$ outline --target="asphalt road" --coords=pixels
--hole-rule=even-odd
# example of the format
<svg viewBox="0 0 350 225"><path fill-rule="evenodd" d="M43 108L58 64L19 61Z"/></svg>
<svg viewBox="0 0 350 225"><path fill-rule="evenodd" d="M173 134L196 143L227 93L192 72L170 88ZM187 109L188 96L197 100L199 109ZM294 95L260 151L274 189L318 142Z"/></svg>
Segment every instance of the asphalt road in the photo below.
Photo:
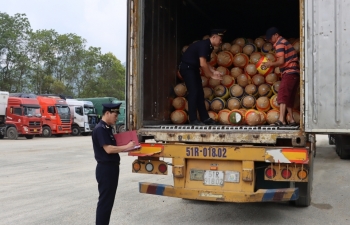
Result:
<svg viewBox="0 0 350 225"><path fill-rule="evenodd" d="M336 154L333 146L329 146L327 136L317 136L317 155L315 161L315 167L312 205L307 208L299 208L291 206L287 203L254 203L242 204L196 201L142 194L138 193L138 182L143 181L168 184L172 184L172 176L151 175L135 174L131 173L131 164L134 158L121 153L121 172L119 180L119 184L110 224L198 224L338 224L350 224L350 216L348 212L350 205L350 161L340 160ZM15 140L0 139L0 224L94 224L98 192L95 177L95 163L90 136L87 137L37 138L30 140L23 139Z"/></svg>

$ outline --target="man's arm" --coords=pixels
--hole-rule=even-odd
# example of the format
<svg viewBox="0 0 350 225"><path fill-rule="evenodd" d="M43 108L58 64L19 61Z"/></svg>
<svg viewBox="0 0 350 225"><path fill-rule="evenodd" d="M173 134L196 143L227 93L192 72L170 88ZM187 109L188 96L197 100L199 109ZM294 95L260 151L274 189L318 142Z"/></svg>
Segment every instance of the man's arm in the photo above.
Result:
<svg viewBox="0 0 350 225"><path fill-rule="evenodd" d="M278 59L274 62L271 61L264 63L265 66L270 67L278 67L284 64L284 54L283 56L276 58Z"/></svg>
<svg viewBox="0 0 350 225"><path fill-rule="evenodd" d="M217 71L212 67L210 65L206 60L206 58L202 57L200 57L200 65L203 70L204 73L208 76L212 77L213 79L217 79L222 80L222 74L218 71Z"/></svg>
<svg viewBox="0 0 350 225"><path fill-rule="evenodd" d="M104 150L109 154L118 153L122 152L128 149L130 149L134 147L135 147L135 143L132 141L131 140L128 144L121 146L105 145L103 145Z"/></svg>

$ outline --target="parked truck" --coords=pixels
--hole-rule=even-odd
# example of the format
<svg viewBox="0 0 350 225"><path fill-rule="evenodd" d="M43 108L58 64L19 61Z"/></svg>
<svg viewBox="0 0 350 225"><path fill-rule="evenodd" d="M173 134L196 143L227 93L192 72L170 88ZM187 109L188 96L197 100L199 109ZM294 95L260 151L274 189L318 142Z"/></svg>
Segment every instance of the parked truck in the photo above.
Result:
<svg viewBox="0 0 350 225"><path fill-rule="evenodd" d="M77 136L81 134L85 136L91 133L97 123L97 117L96 110L92 102L90 101L85 101L74 99L66 99L66 101L70 109L71 116L73 119L72 128L71 126L72 134L73 136Z"/></svg>
<svg viewBox="0 0 350 225"><path fill-rule="evenodd" d="M94 98L78 98L78 100L91 101L94 105L96 109L96 113L100 119L102 116L102 111L103 107L102 104L109 103L117 103L121 102L122 104L120 107L120 113L118 117L118 119L116 123L116 131L114 131L118 133L120 132L124 132L125 130L125 111L126 113L125 106L125 100L118 100L117 98L113 97L98 97Z"/></svg>
<svg viewBox="0 0 350 225"><path fill-rule="evenodd" d="M350 27L349 18L350 4L346 1L293 0L283 1L278 0L264 1L257 0L247 1L230 0L218 1L203 1L199 0L167 1L128 0L127 51L126 79L127 83L127 105L126 122L127 130L137 130L142 147L139 151L128 153L138 157L132 164L133 172L149 174L166 175L169 169L173 176L173 185L144 182L139 182L139 189L141 193L190 199L226 202L243 202L288 201L300 206L309 206L311 202L314 157L316 153L315 133L332 134L342 134L342 142L335 141L343 150L347 150L350 143L349 133L350 122L348 97L350 78L350 56L349 45ZM176 70L180 60L182 47L208 34L210 28L227 28L223 42L230 42L238 37L260 37L271 26L279 27L283 36L300 38L300 67L301 71L300 92L300 127L252 126L209 126L173 125L169 118L171 110L169 104L172 89L177 83ZM163 161L163 158L169 158L171 162Z"/></svg>
<svg viewBox="0 0 350 225"><path fill-rule="evenodd" d="M9 92L4 91L0 91L0 139L3 139L5 135L6 131L6 112L7 104L9 96Z"/></svg>
<svg viewBox="0 0 350 225"><path fill-rule="evenodd" d="M55 96L50 97L46 96L37 96L40 105L42 117L42 137L50 137L53 135L60 137L64 134L69 134L73 131L71 129L72 121L69 107L65 100Z"/></svg>
<svg viewBox="0 0 350 225"><path fill-rule="evenodd" d="M9 96L6 111L6 131L5 133L8 139L16 139L19 137L23 136L28 139L33 139L35 135L40 135L42 131L42 122L40 110L40 106L37 99L33 98L12 97L11 94Z"/></svg>

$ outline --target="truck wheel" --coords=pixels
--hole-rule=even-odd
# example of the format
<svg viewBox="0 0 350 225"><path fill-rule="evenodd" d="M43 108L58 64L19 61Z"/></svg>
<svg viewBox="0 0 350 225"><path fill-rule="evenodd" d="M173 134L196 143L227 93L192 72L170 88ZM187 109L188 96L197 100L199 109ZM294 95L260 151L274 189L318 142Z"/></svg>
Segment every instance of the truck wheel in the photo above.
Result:
<svg viewBox="0 0 350 225"><path fill-rule="evenodd" d="M118 130L118 133L125 132L125 125L123 124L124 125L120 125L117 130Z"/></svg>
<svg viewBox="0 0 350 225"><path fill-rule="evenodd" d="M80 134L80 130L78 126L73 126L72 129L72 135L75 136L79 136Z"/></svg>
<svg viewBox="0 0 350 225"><path fill-rule="evenodd" d="M33 139L34 137L34 135L25 135L26 139Z"/></svg>
<svg viewBox="0 0 350 225"><path fill-rule="evenodd" d="M329 145L335 145L335 139L334 141L335 137L332 135L328 135L329 143Z"/></svg>
<svg viewBox="0 0 350 225"><path fill-rule="evenodd" d="M340 148L340 147L342 144L342 142L339 136L335 136L334 139L335 137L335 150L338 156L339 156Z"/></svg>
<svg viewBox="0 0 350 225"><path fill-rule="evenodd" d="M0 133L0 139L4 139L4 135L1 135Z"/></svg>
<svg viewBox="0 0 350 225"><path fill-rule="evenodd" d="M7 136L9 139L16 140L18 137L18 133L16 128L14 127L9 127L7 130Z"/></svg>
<svg viewBox="0 0 350 225"><path fill-rule="evenodd" d="M298 187L299 189L299 198L294 202L295 206L304 207L310 206L311 202L312 188L313 178L314 156L312 152L309 156L310 158L310 164L308 182L295 182L295 187Z"/></svg>
<svg viewBox="0 0 350 225"><path fill-rule="evenodd" d="M341 159L349 159L350 157L350 150L345 148L346 144L345 145L345 141L342 135L338 135L337 134L335 143L336 145L336 151L338 155Z"/></svg>
<svg viewBox="0 0 350 225"><path fill-rule="evenodd" d="M45 137L51 137L52 133L51 128L47 126L46 126L42 128L42 136Z"/></svg>

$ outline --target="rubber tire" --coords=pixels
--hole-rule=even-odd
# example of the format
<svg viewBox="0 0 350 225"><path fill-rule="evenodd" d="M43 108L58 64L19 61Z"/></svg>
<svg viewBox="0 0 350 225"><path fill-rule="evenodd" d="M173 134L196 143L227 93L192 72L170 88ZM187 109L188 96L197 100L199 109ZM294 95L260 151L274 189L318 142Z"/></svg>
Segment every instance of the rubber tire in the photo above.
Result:
<svg viewBox="0 0 350 225"><path fill-rule="evenodd" d="M0 139L4 139L4 135L1 135L0 133Z"/></svg>
<svg viewBox="0 0 350 225"><path fill-rule="evenodd" d="M81 135L84 136L88 136L91 132L82 132Z"/></svg>
<svg viewBox="0 0 350 225"><path fill-rule="evenodd" d="M10 127L7 129L7 133L6 133L8 138L14 140L16 140L18 137L18 133L16 128L14 127Z"/></svg>
<svg viewBox="0 0 350 225"><path fill-rule="evenodd" d="M342 135L338 135L337 137L336 135L336 151L337 153L341 160L342 159L349 159L350 157L350 151L349 149L345 149L345 145L344 141L345 142Z"/></svg>
<svg viewBox="0 0 350 225"><path fill-rule="evenodd" d="M335 150L338 156L339 156L340 148L342 144L341 137L340 139L338 134L337 136L333 137L335 138Z"/></svg>
<svg viewBox="0 0 350 225"><path fill-rule="evenodd" d="M335 139L335 137L331 135L328 135L329 143L329 145L335 145L335 141L332 140L332 138Z"/></svg>
<svg viewBox="0 0 350 225"><path fill-rule="evenodd" d="M59 137L63 137L63 134L56 134L53 136Z"/></svg>
<svg viewBox="0 0 350 225"><path fill-rule="evenodd" d="M300 207L307 207L311 205L312 189L313 178L314 158L314 154L312 153L309 155L310 159L309 159L311 163L310 164L308 181L307 183L303 182L295 182L295 187L298 187L299 189L299 197L295 202L294 200L294 205Z"/></svg>
<svg viewBox="0 0 350 225"><path fill-rule="evenodd" d="M119 126L118 125L117 132L120 133L127 131L125 129L125 125L124 124Z"/></svg>
<svg viewBox="0 0 350 225"><path fill-rule="evenodd" d="M46 126L42 128L42 137L43 137L47 138L52 136L52 132L50 127Z"/></svg>
<svg viewBox="0 0 350 225"><path fill-rule="evenodd" d="M80 128L77 126L73 126L72 129L72 133L70 133L74 136L79 136L80 134Z"/></svg>
<svg viewBox="0 0 350 225"><path fill-rule="evenodd" d="M34 135L25 135L25 138L28 139L33 139L34 137Z"/></svg>

